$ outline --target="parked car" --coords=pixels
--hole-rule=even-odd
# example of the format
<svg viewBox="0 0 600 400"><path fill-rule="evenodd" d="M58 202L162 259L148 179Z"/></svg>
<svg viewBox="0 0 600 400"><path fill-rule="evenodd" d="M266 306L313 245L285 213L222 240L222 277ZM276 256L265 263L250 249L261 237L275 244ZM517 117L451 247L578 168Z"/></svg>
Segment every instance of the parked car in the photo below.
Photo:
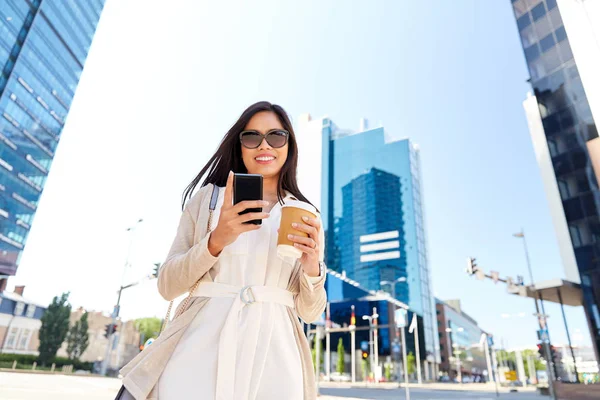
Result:
<svg viewBox="0 0 600 400"><path fill-rule="evenodd" d="M330 381L335 382L349 382L351 381L351 377L349 374L336 372L332 372L330 375ZM325 380L327 380L327 378L325 375Z"/></svg>

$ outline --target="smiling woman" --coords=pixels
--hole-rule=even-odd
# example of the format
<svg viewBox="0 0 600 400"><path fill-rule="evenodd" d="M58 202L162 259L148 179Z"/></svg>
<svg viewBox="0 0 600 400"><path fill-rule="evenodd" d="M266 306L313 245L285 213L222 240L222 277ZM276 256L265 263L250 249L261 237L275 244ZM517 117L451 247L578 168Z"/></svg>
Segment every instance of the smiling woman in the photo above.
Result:
<svg viewBox="0 0 600 400"><path fill-rule="evenodd" d="M158 290L166 300L172 300L189 290L190 294L177 311L176 317L159 338L122 370L125 388L137 399L228 399L280 399L303 400L316 398L316 386L309 345L297 318L311 324L320 317L326 305L324 253L324 235L319 217L286 222L303 235L289 235L300 258L280 257L277 252L277 233L280 226L283 206L304 203L307 208L316 209L301 193L296 182L298 151L293 128L287 115L281 107L264 101L250 106L224 137L217 151L184 192L183 211L177 235L158 276ZM233 205L233 173L262 174L264 201L242 201ZM247 209L263 207L263 212L241 213ZM192 194L207 171L207 176L197 193ZM244 223L256 219L264 220L261 225ZM199 398L198 388L203 388Z"/></svg>

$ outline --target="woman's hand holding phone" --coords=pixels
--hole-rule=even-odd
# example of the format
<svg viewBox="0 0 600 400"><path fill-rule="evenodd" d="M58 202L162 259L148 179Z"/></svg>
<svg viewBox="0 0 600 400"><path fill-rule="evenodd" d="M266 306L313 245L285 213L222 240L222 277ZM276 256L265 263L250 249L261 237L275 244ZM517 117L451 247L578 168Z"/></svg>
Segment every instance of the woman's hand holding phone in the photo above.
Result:
<svg viewBox="0 0 600 400"><path fill-rule="evenodd" d="M241 233L260 229L261 225L247 224L248 221L259 219L265 219L269 217L269 213L263 212L252 212L240 215L238 214L249 208L261 208L267 206L269 202L260 200L254 201L243 201L237 204L233 205L233 180L234 174L230 171L225 190L224 199L217 226L212 232L209 240L208 247L209 252L214 256L218 256L224 247L234 242Z"/></svg>

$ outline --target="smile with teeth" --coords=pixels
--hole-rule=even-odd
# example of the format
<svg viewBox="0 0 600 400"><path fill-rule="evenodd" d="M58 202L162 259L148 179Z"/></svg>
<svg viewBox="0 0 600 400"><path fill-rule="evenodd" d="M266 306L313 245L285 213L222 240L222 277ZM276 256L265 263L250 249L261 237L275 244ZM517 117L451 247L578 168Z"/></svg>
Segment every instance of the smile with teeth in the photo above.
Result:
<svg viewBox="0 0 600 400"><path fill-rule="evenodd" d="M271 161L275 159L275 157L256 157L258 158L254 158L258 161Z"/></svg>

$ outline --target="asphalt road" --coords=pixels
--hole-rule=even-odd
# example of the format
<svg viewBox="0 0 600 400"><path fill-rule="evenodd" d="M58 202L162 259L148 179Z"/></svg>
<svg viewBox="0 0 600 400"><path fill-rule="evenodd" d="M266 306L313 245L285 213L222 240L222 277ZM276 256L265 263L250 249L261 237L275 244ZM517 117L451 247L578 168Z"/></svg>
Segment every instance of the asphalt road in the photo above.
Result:
<svg viewBox="0 0 600 400"><path fill-rule="evenodd" d="M337 388L320 388L320 394L340 398L370 399L379 400L401 400L406 398L404 389L381 389ZM453 400L497 400L495 392L469 391L451 391L420 389L410 388L410 400L440 400L444 399ZM548 397L542 396L535 393L520 393L500 393L498 399L503 400L537 400L548 399Z"/></svg>
<svg viewBox="0 0 600 400"><path fill-rule="evenodd" d="M109 400L113 400L121 384L119 379L84 376L0 372L0 400ZM322 400L349 399L374 399L391 400L406 399L404 389L333 388L321 388ZM495 393L486 391L451 391L411 388L411 400L436 400L440 399L459 400L496 400ZM500 400L535 400L548 399L534 393L500 393Z"/></svg>

